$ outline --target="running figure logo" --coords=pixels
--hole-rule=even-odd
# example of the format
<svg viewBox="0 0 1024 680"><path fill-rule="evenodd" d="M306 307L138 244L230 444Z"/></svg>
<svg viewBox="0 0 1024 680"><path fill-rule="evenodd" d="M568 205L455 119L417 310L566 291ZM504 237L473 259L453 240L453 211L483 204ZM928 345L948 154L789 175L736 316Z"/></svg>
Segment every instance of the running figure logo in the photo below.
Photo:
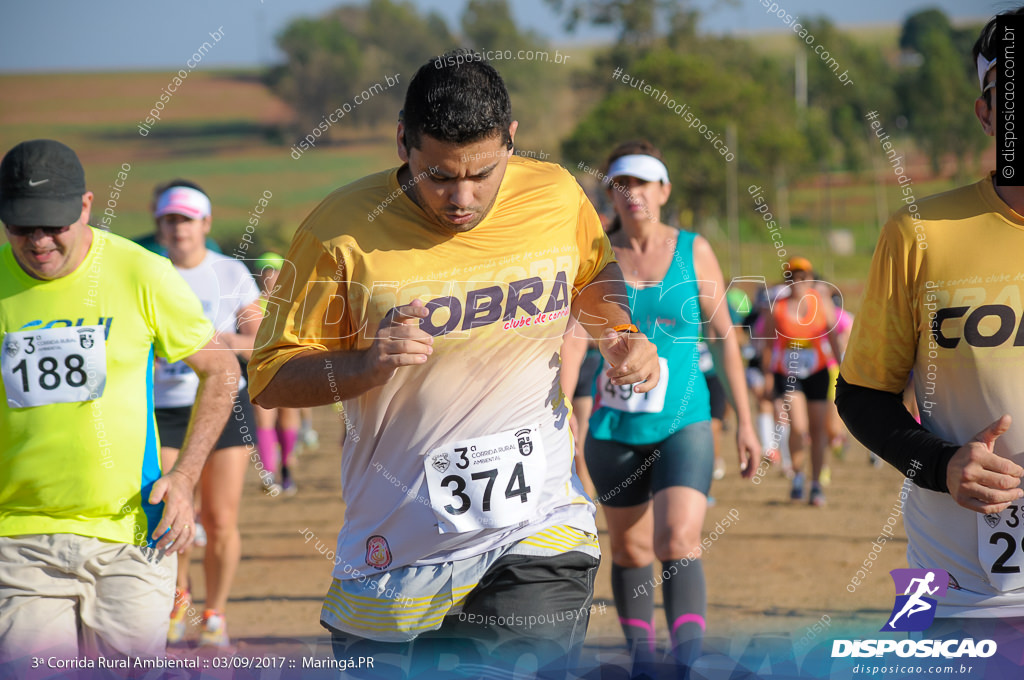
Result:
<svg viewBox="0 0 1024 680"><path fill-rule="evenodd" d="M890 572L895 585L897 594L890 619L880 631L924 631L931 625L934 619L937 607L936 597L945 597L950 577L944 570L914 569L895 569Z"/></svg>

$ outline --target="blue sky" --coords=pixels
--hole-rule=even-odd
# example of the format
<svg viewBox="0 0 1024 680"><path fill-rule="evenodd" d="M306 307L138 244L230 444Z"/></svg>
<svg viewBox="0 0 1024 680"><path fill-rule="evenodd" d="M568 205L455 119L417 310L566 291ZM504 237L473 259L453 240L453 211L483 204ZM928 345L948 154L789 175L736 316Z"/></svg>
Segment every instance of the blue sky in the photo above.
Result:
<svg viewBox="0 0 1024 680"><path fill-rule="evenodd" d="M203 60L204 67L247 66L266 64L278 59L272 37L293 18L304 15L315 16L345 0L177 0L172 3L141 2L137 0L106 0L84 3L79 0L36 0L28 2L7 1L0 4L0 72L99 70L137 70L178 68L211 33L223 29L224 38ZM925 7L938 7L955 19L985 18L1009 6L1007 0L829 0L774 0L793 15L811 16L825 14L838 24L899 23L907 15ZM562 23L542 0L511 0L513 11L519 26L532 29L555 42L608 39L613 33L590 28L568 37L562 30ZM720 8L707 13L703 27L714 32L781 30L781 21L767 14L759 0L740 0L739 8ZM439 11L455 29L466 0L415 0L417 8ZM698 0L697 6L710 7L710 0Z"/></svg>

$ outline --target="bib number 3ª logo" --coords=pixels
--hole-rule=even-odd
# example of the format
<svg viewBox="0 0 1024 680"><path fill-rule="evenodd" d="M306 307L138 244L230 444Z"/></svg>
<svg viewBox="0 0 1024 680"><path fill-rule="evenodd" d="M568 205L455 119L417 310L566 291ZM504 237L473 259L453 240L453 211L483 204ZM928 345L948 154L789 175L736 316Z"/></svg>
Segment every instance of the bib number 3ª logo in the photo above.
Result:
<svg viewBox="0 0 1024 680"><path fill-rule="evenodd" d="M989 582L1000 592L1007 592L1024 587L1024 531L1024 504L1012 504L1004 512L977 516L978 526L978 548L980 561Z"/></svg>
<svg viewBox="0 0 1024 680"><path fill-rule="evenodd" d="M431 450L423 460L432 509L437 517L439 533L458 533L487 528L501 528L515 525L532 517L545 481L546 463L539 427L531 426L471 439L448 443Z"/></svg>
<svg viewBox="0 0 1024 680"><path fill-rule="evenodd" d="M28 331L8 332L4 337L0 365L8 406L14 408L23 408L59 403L81 402L99 398L103 394L106 376L105 327L101 325L90 326L62 327Z"/></svg>

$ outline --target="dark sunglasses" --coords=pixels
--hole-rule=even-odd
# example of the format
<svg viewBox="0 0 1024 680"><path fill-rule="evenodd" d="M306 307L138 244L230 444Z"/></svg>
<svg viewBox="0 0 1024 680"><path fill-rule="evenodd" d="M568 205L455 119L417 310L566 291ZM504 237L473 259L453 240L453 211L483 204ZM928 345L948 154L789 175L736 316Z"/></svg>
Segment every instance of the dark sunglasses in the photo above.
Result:
<svg viewBox="0 0 1024 680"><path fill-rule="evenodd" d="M70 225L58 227L51 227L35 226L31 227L13 226L5 225L10 234L19 237L29 237L33 235L37 229L42 230L44 236L53 237L66 232L70 229Z"/></svg>

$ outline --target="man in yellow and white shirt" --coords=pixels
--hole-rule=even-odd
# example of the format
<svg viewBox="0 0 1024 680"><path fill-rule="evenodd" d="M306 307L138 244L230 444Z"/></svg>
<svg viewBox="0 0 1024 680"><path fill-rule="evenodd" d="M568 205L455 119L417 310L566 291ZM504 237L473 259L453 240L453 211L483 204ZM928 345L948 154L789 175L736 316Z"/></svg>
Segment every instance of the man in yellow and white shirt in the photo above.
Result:
<svg viewBox="0 0 1024 680"><path fill-rule="evenodd" d="M1000 185L994 171L977 183L921 200L897 212L884 227L875 253L865 297L841 369L836 401L841 415L854 435L913 481L903 512L908 541L907 556L911 568L945 570L950 584L935 613L947 630L967 630L974 638L998 636L1000 627L1018 641L1024 623L1024 492L1020 489L1024 458L1024 188ZM994 135L996 127L996 19L990 20L974 48L981 91L974 108L987 135ZM921 425L903 408L900 396L912 372Z"/></svg>
<svg viewBox="0 0 1024 680"><path fill-rule="evenodd" d="M322 622L335 633L336 650L360 638L401 644L425 633L478 640L493 648L504 642L529 640L541 658L554 664L582 642L598 559L594 510L574 473L568 402L558 386L559 348L570 313L600 340L614 384L638 383L637 392L647 392L658 380L657 358L652 345L631 326L621 277L595 211L574 179L560 166L510 156L516 128L503 82L491 65L477 61L452 67L443 57L423 65L410 85L397 135L401 167L370 176L335 191L310 214L296 234L259 333L249 371L253 400L264 407L309 406L342 401L352 426L347 435L341 482L347 515L338 539L333 582L322 612Z"/></svg>

